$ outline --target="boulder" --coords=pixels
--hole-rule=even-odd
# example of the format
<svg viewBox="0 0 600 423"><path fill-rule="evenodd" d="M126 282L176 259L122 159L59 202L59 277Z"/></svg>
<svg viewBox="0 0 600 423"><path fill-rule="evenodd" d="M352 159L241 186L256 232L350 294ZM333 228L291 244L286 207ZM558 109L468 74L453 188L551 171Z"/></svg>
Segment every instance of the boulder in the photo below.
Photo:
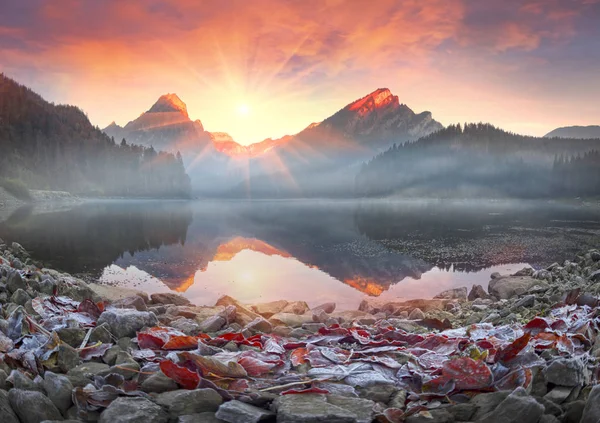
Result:
<svg viewBox="0 0 600 423"><path fill-rule="evenodd" d="M0 421L3 423L20 423L19 419L13 410L10 404L8 396L8 392L4 390L0 390Z"/></svg>
<svg viewBox="0 0 600 423"><path fill-rule="evenodd" d="M216 412L223 401L221 396L213 389L205 388L207 389L185 390L178 390L162 393L156 396L156 402L164 408L173 419L179 416L198 413L211 411Z"/></svg>
<svg viewBox="0 0 600 423"><path fill-rule="evenodd" d="M358 423L372 423L374 416L374 409L375 403L372 401L367 399L350 397L335 395L327 395L327 401L328 403L342 408L356 415L355 421Z"/></svg>
<svg viewBox="0 0 600 423"><path fill-rule="evenodd" d="M557 358L546 367L543 372L546 382L567 387L572 387L582 385L584 381L584 373L583 375L584 368L582 362L576 358Z"/></svg>
<svg viewBox="0 0 600 423"><path fill-rule="evenodd" d="M518 416L519 423L537 423L544 413L544 407L540 404L532 397L528 396L524 388L521 387L516 389L501 402L494 410L477 420L478 423L512 423L516 421L514 417Z"/></svg>
<svg viewBox="0 0 600 423"><path fill-rule="evenodd" d="M157 371L151 375L141 383L141 390L145 392L152 393L161 393L169 391L173 391L178 389L177 383L172 379L168 377L161 371Z"/></svg>
<svg viewBox="0 0 600 423"><path fill-rule="evenodd" d="M270 419L275 415L272 412L237 400L233 400L225 403L220 406L216 414L217 418L230 423L256 423L265 420Z"/></svg>
<svg viewBox="0 0 600 423"><path fill-rule="evenodd" d="M446 299L453 300L451 299L466 300L467 298L467 287L458 287L460 288L449 289L441 292L433 297L435 299Z"/></svg>
<svg viewBox="0 0 600 423"><path fill-rule="evenodd" d="M328 403L324 394L305 394L303 395L288 395L277 397L273 403L273 407L277 413L277 423L352 423L357 421L357 415L347 409Z"/></svg>
<svg viewBox="0 0 600 423"><path fill-rule="evenodd" d="M216 417L215 413L211 412L205 412L199 413L189 415L179 416L177 423L222 423L225 421Z"/></svg>
<svg viewBox="0 0 600 423"><path fill-rule="evenodd" d="M334 312L336 308L336 303L334 302L329 302L322 304L311 309L314 312L318 310L323 310L325 313L330 314ZM362 310L365 311L367 310Z"/></svg>
<svg viewBox="0 0 600 423"><path fill-rule="evenodd" d="M116 338L130 337L132 338L136 336L136 333L145 327L150 327L158 325L158 320L154 314L155 313L139 311L132 309L110 309L103 312L96 323L99 325L106 323L110 326L111 332Z"/></svg>
<svg viewBox="0 0 600 423"><path fill-rule="evenodd" d="M137 295L131 295L133 296L128 296L117 300L112 303L112 306L116 308L131 308L135 309L139 311L147 311L147 306L143 298Z"/></svg>
<svg viewBox="0 0 600 423"><path fill-rule="evenodd" d="M414 308L409 314L408 319L411 320L420 320L425 318L426 317L422 310L418 308Z"/></svg>
<svg viewBox="0 0 600 423"><path fill-rule="evenodd" d="M218 299L215 305L218 306L225 306L223 307L234 306L235 308L235 322L241 325L241 326L245 326L256 318L261 316L243 305L236 300L229 296L224 295Z"/></svg>
<svg viewBox="0 0 600 423"><path fill-rule="evenodd" d="M275 301L266 303L262 303L251 306L251 310L260 315L266 318L270 318L273 315L282 312L284 308L288 305L288 301L284 300Z"/></svg>
<svg viewBox="0 0 600 423"><path fill-rule="evenodd" d="M274 325L281 325L288 326L294 328L301 327L305 323L312 322L312 314L299 315L291 313L277 313L270 318L270 322Z"/></svg>
<svg viewBox="0 0 600 423"><path fill-rule="evenodd" d="M304 314L309 311L309 307L307 303L303 301L295 301L293 302L289 302L284 309L280 312L287 313L292 313L300 315Z"/></svg>
<svg viewBox="0 0 600 423"><path fill-rule="evenodd" d="M17 389L11 389L8 393L8 397L11 407L15 412L22 423L38 423L45 420L64 420L60 412L49 398L37 391L28 391Z"/></svg>
<svg viewBox="0 0 600 423"><path fill-rule="evenodd" d="M8 291L12 294L19 289L23 289L23 290L27 289L27 285L25 281L22 277L19 271L15 270L11 270L8 274L6 282Z"/></svg>
<svg viewBox="0 0 600 423"><path fill-rule="evenodd" d="M169 419L168 415L160 406L145 398L139 397L119 397L112 402L100 415L99 423L167 423Z"/></svg>
<svg viewBox="0 0 600 423"><path fill-rule="evenodd" d="M200 331L205 333L216 332L223 328L226 325L227 321L225 318L219 315L211 316L199 323L198 327Z"/></svg>
<svg viewBox="0 0 600 423"><path fill-rule="evenodd" d="M170 293L156 293L151 295L152 303L157 304L171 304L179 306L184 306L191 305L191 302L186 298L178 294Z"/></svg>
<svg viewBox="0 0 600 423"><path fill-rule="evenodd" d="M488 293L499 299L509 299L516 296L524 294L531 288L537 285L547 285L546 283L528 276L503 276L490 280L488 287Z"/></svg>
<svg viewBox="0 0 600 423"><path fill-rule="evenodd" d="M262 317L258 317L248 324L245 329L249 330L252 334L261 333L271 333L273 326L269 321Z"/></svg>
<svg viewBox="0 0 600 423"><path fill-rule="evenodd" d="M473 301L477 299L488 299L490 296L484 289L481 285L473 285L472 288L467 297L468 301Z"/></svg>
<svg viewBox="0 0 600 423"><path fill-rule="evenodd" d="M48 371L46 371L44 375L44 381L43 385L48 397L60 412L64 415L71 406L72 404L72 394L73 386L69 379L65 375L61 375Z"/></svg>

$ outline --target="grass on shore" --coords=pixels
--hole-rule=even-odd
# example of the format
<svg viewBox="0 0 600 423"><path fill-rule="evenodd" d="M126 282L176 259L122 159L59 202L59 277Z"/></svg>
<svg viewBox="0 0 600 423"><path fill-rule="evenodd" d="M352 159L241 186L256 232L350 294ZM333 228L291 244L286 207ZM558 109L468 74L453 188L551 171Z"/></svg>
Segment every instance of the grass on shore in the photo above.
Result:
<svg viewBox="0 0 600 423"><path fill-rule="evenodd" d="M4 188L8 192L16 198L23 201L32 201L33 198L29 190L25 184L21 181L17 179L4 178L0 178L0 187Z"/></svg>

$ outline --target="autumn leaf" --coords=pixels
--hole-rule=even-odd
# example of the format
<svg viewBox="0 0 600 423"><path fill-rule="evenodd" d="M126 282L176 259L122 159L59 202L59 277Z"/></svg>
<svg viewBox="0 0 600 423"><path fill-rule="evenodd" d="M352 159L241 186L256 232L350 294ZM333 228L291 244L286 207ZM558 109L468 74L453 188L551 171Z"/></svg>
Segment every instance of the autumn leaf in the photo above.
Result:
<svg viewBox="0 0 600 423"><path fill-rule="evenodd" d="M193 390L197 388L200 382L200 377L197 373L190 370L184 367L178 365L169 360L162 360L159 365L162 372L168 377L172 379L181 386L185 389Z"/></svg>
<svg viewBox="0 0 600 423"><path fill-rule="evenodd" d="M477 361L467 357L461 357L446 362L442 368L442 376L455 381L456 389L463 390L475 390L489 387L493 381L493 376L489 367L482 361Z"/></svg>
<svg viewBox="0 0 600 423"><path fill-rule="evenodd" d="M525 333L524 335L517 339L506 347L499 350L496 354L495 358L496 362L502 362L506 363L515 358L519 353L522 350L527 346L531 337L531 333Z"/></svg>

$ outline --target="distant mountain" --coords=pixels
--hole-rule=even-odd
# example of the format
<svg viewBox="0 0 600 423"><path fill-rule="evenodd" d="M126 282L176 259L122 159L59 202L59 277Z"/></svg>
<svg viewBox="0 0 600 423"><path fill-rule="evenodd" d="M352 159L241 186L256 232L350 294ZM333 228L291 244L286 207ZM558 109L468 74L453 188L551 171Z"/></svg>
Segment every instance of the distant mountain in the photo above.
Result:
<svg viewBox="0 0 600 423"><path fill-rule="evenodd" d="M212 132L210 135L213 145L216 150L233 158L250 158L259 156L267 152L271 149L286 142L289 138L289 136L274 140L270 138L257 143L255 143L246 146L238 144L229 134L222 132Z"/></svg>
<svg viewBox="0 0 600 423"><path fill-rule="evenodd" d="M589 126L577 126L561 127L554 130L550 132L543 137L548 138L552 138L556 137L561 138L569 138L592 139L600 139L600 125L591 125Z"/></svg>
<svg viewBox="0 0 600 423"><path fill-rule="evenodd" d="M356 179L356 194L360 196L385 196L389 195L435 197L572 197L583 193L584 184L564 183L560 181L567 173L571 174L571 165L577 157L584 157L583 163L593 168L585 168L589 175L596 177L597 170L593 169L596 156L590 154L600 147L600 139L580 139L542 138L520 135L504 131L489 124L453 125L422 138L413 143L393 147L375 157L362 167ZM578 174L576 179L570 175L571 182L582 180ZM589 195L590 191L586 182L584 194Z"/></svg>
<svg viewBox="0 0 600 423"><path fill-rule="evenodd" d="M76 107L68 105L55 105L46 101L42 97L0 73L0 177L19 179L31 188L64 190L86 195L185 197L190 196L190 183L180 159L174 155L126 143L117 144L90 123L84 112Z"/></svg>

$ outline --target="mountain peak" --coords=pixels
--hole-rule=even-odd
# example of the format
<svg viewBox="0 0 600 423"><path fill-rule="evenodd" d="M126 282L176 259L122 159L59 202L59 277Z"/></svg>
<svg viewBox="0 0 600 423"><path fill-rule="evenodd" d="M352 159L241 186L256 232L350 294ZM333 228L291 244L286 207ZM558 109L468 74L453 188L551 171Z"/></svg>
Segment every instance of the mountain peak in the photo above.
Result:
<svg viewBox="0 0 600 423"><path fill-rule="evenodd" d="M391 103L398 103L398 97L393 95L388 88L379 88L366 96L348 105L346 109L353 111L366 111L382 107L387 105Z"/></svg>
<svg viewBox="0 0 600 423"><path fill-rule="evenodd" d="M173 93L169 93L161 96L157 101L148 111L148 113L175 112L179 112L188 117L187 109L186 105L177 95Z"/></svg>

